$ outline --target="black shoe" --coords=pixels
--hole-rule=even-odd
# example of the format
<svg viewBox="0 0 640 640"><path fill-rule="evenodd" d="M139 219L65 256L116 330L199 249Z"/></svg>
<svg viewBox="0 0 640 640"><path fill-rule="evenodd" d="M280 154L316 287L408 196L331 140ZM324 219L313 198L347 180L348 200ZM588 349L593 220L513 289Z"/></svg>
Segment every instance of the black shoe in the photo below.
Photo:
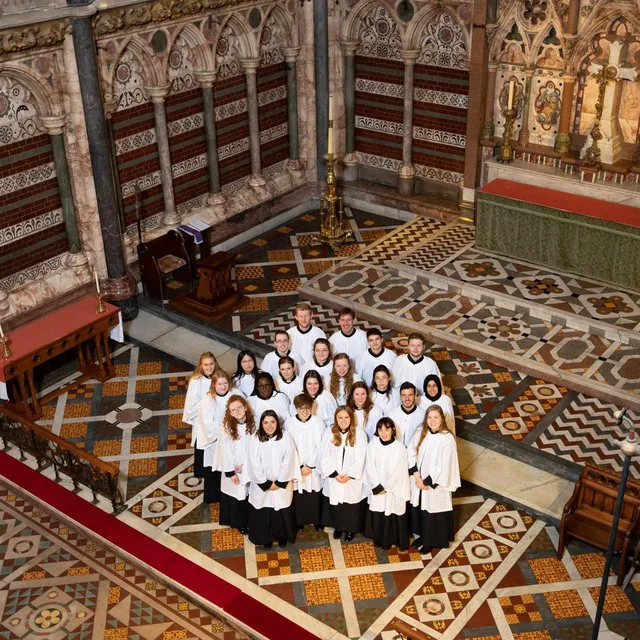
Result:
<svg viewBox="0 0 640 640"><path fill-rule="evenodd" d="M238 531L243 535L247 535L248 533L248 528L247 527L243 527L238 529Z"/></svg>
<svg viewBox="0 0 640 640"><path fill-rule="evenodd" d="M431 553L433 549L433 548L422 546L420 549L421 556L422 555L426 555Z"/></svg>
<svg viewBox="0 0 640 640"><path fill-rule="evenodd" d="M268 544L263 545L264 549L268 551L269 550L271 550L273 545L272 543L268 543Z"/></svg>
<svg viewBox="0 0 640 640"><path fill-rule="evenodd" d="M333 534L333 538L337 540L342 536L342 531L336 529Z"/></svg>
<svg viewBox="0 0 640 640"><path fill-rule="evenodd" d="M349 532L345 534L345 539L344 537L345 542L349 542L353 540L356 534Z"/></svg>
<svg viewBox="0 0 640 640"><path fill-rule="evenodd" d="M421 537L416 537L410 545L412 548L419 549L422 545L420 538Z"/></svg>
<svg viewBox="0 0 640 640"><path fill-rule="evenodd" d="M323 527L319 524L315 524L313 525L316 532L318 532L323 531Z"/></svg>
<svg viewBox="0 0 640 640"><path fill-rule="evenodd" d="M278 546L281 548L283 548L287 546L287 540L285 539L279 539L278 542Z"/></svg>

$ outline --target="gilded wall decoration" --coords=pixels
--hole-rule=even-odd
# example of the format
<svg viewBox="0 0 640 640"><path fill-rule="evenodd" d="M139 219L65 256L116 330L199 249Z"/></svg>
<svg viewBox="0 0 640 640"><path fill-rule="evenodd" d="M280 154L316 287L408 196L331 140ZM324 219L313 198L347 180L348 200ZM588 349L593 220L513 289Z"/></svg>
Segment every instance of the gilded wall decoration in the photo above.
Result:
<svg viewBox="0 0 640 640"><path fill-rule="evenodd" d="M536 115L536 120L546 132L557 125L561 108L561 92L552 80L548 80L539 90L535 100L534 107Z"/></svg>
<svg viewBox="0 0 640 640"><path fill-rule="evenodd" d="M360 43L356 54L369 57L385 59L402 60L401 52L402 48L401 36L395 21L388 11L384 7L377 5L371 14L363 16L359 35Z"/></svg>
<svg viewBox="0 0 640 640"><path fill-rule="evenodd" d="M60 46L63 42L66 34L70 32L72 26L65 21L59 21L55 22L47 22L35 25L27 26L22 26L17 28L0 31L0 54L21 53L36 48Z"/></svg>
<svg viewBox="0 0 640 640"><path fill-rule="evenodd" d="M466 41L462 26L446 12L441 12L436 19L427 24L420 46L421 52L417 62L424 65L460 69L469 69L469 55L467 50Z"/></svg>

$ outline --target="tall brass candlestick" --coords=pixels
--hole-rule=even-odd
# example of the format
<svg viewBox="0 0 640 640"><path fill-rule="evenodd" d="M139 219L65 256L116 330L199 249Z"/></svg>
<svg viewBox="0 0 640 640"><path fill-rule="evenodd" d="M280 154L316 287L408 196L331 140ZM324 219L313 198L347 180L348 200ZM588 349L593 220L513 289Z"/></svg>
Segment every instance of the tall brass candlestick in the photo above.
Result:
<svg viewBox="0 0 640 640"><path fill-rule="evenodd" d="M503 114L505 118L504 130L502 143L500 145L498 153L498 160L502 162L512 162L514 159L514 142L513 135L516 115L518 110L512 107L504 110Z"/></svg>

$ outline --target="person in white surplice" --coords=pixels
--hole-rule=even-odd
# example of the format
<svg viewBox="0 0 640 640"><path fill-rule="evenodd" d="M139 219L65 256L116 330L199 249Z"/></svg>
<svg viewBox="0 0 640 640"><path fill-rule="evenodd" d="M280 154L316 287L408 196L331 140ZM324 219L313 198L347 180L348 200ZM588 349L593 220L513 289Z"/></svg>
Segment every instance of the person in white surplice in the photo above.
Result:
<svg viewBox="0 0 640 640"><path fill-rule="evenodd" d="M276 539L281 547L286 546L287 542L295 543L296 533L295 514L292 506L294 481L299 480L301 476L299 462L294 442L290 435L282 430L277 413L272 410L266 410L262 415L256 436L250 441L247 460L247 474L251 483L249 491L249 540L256 545L262 545L268 550Z"/></svg>
<svg viewBox="0 0 640 640"><path fill-rule="evenodd" d="M237 357L237 368L235 373L232 378L232 384L241 390L247 398L254 392L256 381L256 377L259 371L255 355L251 351L245 350L241 350Z"/></svg>
<svg viewBox="0 0 640 640"><path fill-rule="evenodd" d="M444 393L442 383L439 377L433 374L426 377L423 384L424 395L419 398L419 406L426 410L430 405L434 404L438 405L442 408L445 419L446 427L455 437L455 415L452 400Z"/></svg>
<svg viewBox="0 0 640 640"><path fill-rule="evenodd" d="M218 467L221 473L220 490L220 509L219 524L235 528L243 534L248 534L248 474L246 465L249 443L256 432L256 427L252 411L247 400L239 395L232 395L229 400L218 439Z"/></svg>
<svg viewBox="0 0 640 640"><path fill-rule="evenodd" d="M215 383L199 404L198 413L194 427L198 449L203 449L203 465L204 473L203 502L209 504L218 502L220 498L220 473L217 467L217 451L218 439L221 421L216 420L216 404Z"/></svg>
<svg viewBox="0 0 640 640"><path fill-rule="evenodd" d="M275 385L277 390L285 394L292 404L295 397L302 392L303 384L303 378L297 373L295 361L289 356L285 356L279 360L279 371L274 380Z"/></svg>
<svg viewBox="0 0 640 640"><path fill-rule="evenodd" d="M420 430L424 421L425 411L416 404L416 390L414 385L409 382L404 382L400 388L400 405L388 411L385 415L393 420L397 430L397 436L403 443L408 448L415 432Z"/></svg>
<svg viewBox="0 0 640 640"><path fill-rule="evenodd" d="M260 369L270 374L274 380L278 373L279 361L281 357L290 356L295 360L297 371L301 372L302 360L297 356L293 357L291 355L289 334L285 331L281 330L277 330L274 335L274 343L275 349L267 354L263 359Z"/></svg>
<svg viewBox="0 0 640 640"><path fill-rule="evenodd" d="M263 413L269 409L275 411L279 418L280 423L282 426L290 413L290 401L286 394L276 390L272 376L265 372L260 372L256 379L256 384L254 392L248 398L250 404L257 420L259 420Z"/></svg>
<svg viewBox="0 0 640 640"><path fill-rule="evenodd" d="M391 379L391 375L389 369L384 365L379 365L374 369L373 376L373 380L370 386L372 393L371 397L374 404L380 408L384 415L388 415L391 410L400 405L399 391L392 386Z"/></svg>
<svg viewBox="0 0 640 640"><path fill-rule="evenodd" d="M409 534L406 507L410 496L407 451L403 444L397 439L395 426L391 418L382 418L377 422L375 435L368 445L365 473L369 507L365 523L365 535L373 539L375 545L388 550L394 544L401 550L407 551L409 544Z"/></svg>
<svg viewBox="0 0 640 640"><path fill-rule="evenodd" d="M399 388L403 382L411 382L416 388L418 393L422 395L422 387L424 379L427 375L434 374L440 377L440 372L437 365L434 360L424 354L424 337L420 334L414 333L409 335L408 340L408 353L397 357L394 363L391 371L394 385Z"/></svg>
<svg viewBox="0 0 640 640"><path fill-rule="evenodd" d="M326 338L325 332L317 326L312 324L312 310L310 304L303 302L299 302L295 307L294 311L295 325L287 330L289 336L291 341L291 349L294 359L298 357L304 364L312 360L313 345L318 338Z"/></svg>
<svg viewBox="0 0 640 640"><path fill-rule="evenodd" d="M398 355L393 350L385 348L381 331L376 328L369 328L366 333L368 348L358 356L355 366L355 370L369 386L372 385L374 369L382 364L391 370Z"/></svg>
<svg viewBox="0 0 640 640"><path fill-rule="evenodd" d="M310 369L318 372L323 379L330 375L333 365L331 346L329 341L325 338L319 338L314 341L312 359L304 364L300 370L302 378Z"/></svg>
<svg viewBox="0 0 640 640"><path fill-rule="evenodd" d="M317 531L321 530L322 484L322 478L320 466L321 461L322 447L327 431L324 423L319 417L312 415L314 401L308 394L302 393L294 398L293 404L296 413L288 418L285 424L285 429L291 436L295 443L301 470L301 479L294 484L294 503L297 527L300 532L308 524L314 525Z"/></svg>
<svg viewBox="0 0 640 640"><path fill-rule="evenodd" d="M383 415L382 411L378 407L374 405L370 397L370 391L364 381L357 381L353 385L347 399L347 406L350 407L356 416L357 426L363 429L366 433L369 440L375 435L376 426L379 420Z"/></svg>
<svg viewBox="0 0 640 640"><path fill-rule="evenodd" d="M213 373L218 369L216 360L214 354L210 352L204 352L201 355L198 363L189 379L182 418L182 422L192 426L191 447L194 448L194 476L202 479L205 475L203 465L204 448L198 446L194 427L198 413L199 405L202 400L209 391L211 387Z"/></svg>
<svg viewBox="0 0 640 640"><path fill-rule="evenodd" d="M360 376L354 373L353 367L348 355L344 353L339 353L334 356L333 363L333 368L330 375L325 378L325 386L336 400L338 405L344 405L354 382L361 380Z"/></svg>
<svg viewBox="0 0 640 640"><path fill-rule="evenodd" d="M460 478L455 436L446 429L444 413L439 405L431 405L427 410L423 427L417 431L408 449L408 459L409 471L412 475L411 486L410 528L416 535L412 545L420 550L423 554L431 552L432 548L447 548L454 539L452 495L460 486Z"/></svg>
<svg viewBox="0 0 640 640"><path fill-rule="evenodd" d="M345 353L350 357L353 366L367 348L367 337L365 331L354 326L355 318L355 311L349 308L343 308L339 313L338 322L340 326L340 330L331 335L329 339L334 353Z"/></svg>
<svg viewBox="0 0 640 640"><path fill-rule="evenodd" d="M311 370L304 375L303 384L303 391L307 393L314 401L313 415L319 417L324 423L327 428L332 425L337 404L335 399L323 386L323 381L319 374L315 371Z"/></svg>
<svg viewBox="0 0 640 640"><path fill-rule="evenodd" d="M363 531L366 508L366 500L363 487L365 462L367 447L367 437L365 432L356 426L356 419L352 410L345 406L339 406L335 413L333 426L325 441L321 465L322 475L324 479L322 524L334 528L333 538L338 540L345 531L345 541L351 541L356 534Z"/></svg>

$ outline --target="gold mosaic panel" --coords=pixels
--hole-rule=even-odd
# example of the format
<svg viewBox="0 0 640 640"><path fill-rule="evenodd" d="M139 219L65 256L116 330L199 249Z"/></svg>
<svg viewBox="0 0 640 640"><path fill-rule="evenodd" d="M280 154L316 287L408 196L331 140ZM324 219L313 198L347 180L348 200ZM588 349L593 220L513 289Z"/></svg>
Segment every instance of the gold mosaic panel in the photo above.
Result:
<svg viewBox="0 0 640 640"><path fill-rule="evenodd" d="M255 240L251 243L259 247L265 246L269 242L261 238L259 238Z"/></svg>
<svg viewBox="0 0 640 640"><path fill-rule="evenodd" d="M296 234L296 238L297 240L298 246L307 246L318 245L320 244L314 234L310 233L308 234Z"/></svg>
<svg viewBox="0 0 640 640"><path fill-rule="evenodd" d="M226 529L219 529L211 531L212 545L212 551L218 551L239 549L244 547L244 536L235 529L228 528Z"/></svg>
<svg viewBox="0 0 640 640"><path fill-rule="evenodd" d="M310 222L315 220L316 218L316 216L310 213L309 213L302 216L301 215L301 219L307 222Z"/></svg>
<svg viewBox="0 0 640 640"><path fill-rule="evenodd" d="M150 379L140 380L136 381L136 394L155 393L159 393L161 389L161 379L157 378L155 379Z"/></svg>
<svg viewBox="0 0 640 640"><path fill-rule="evenodd" d="M353 244L349 245L344 245L338 248L336 255L340 257L345 257L354 255L364 248L364 247L359 244Z"/></svg>
<svg viewBox="0 0 640 640"><path fill-rule="evenodd" d="M115 367L115 376L118 377L124 377L128 376L130 371L130 367L129 364L116 364Z"/></svg>
<svg viewBox="0 0 640 640"><path fill-rule="evenodd" d="M62 424L60 432L60 437L67 439L70 439L83 437L86 435L88 427L88 423L84 422L74 423Z"/></svg>
<svg viewBox="0 0 640 640"><path fill-rule="evenodd" d="M102 388L102 396L109 396L109 397L126 395L128 383L125 381L121 381L117 382L109 382L103 383Z"/></svg>
<svg viewBox="0 0 640 640"><path fill-rule="evenodd" d="M130 460L129 464L128 477L133 477L154 476L158 474L157 463L157 458L144 458L142 459L138 459Z"/></svg>
<svg viewBox="0 0 640 640"><path fill-rule="evenodd" d="M518 633L514 633L514 640L553 640L553 639L547 630L539 630L537 631L533 631Z"/></svg>
<svg viewBox="0 0 640 640"><path fill-rule="evenodd" d="M264 297L257 296L257 297L246 298L243 302L239 310L247 312L262 311L268 311L269 309L268 298Z"/></svg>
<svg viewBox="0 0 640 640"><path fill-rule="evenodd" d="M152 361L150 362L142 362L138 363L137 375L157 375L162 373L162 361Z"/></svg>
<svg viewBox="0 0 640 640"><path fill-rule="evenodd" d="M284 249L282 250L268 250L267 253L268 259L270 262L295 261L294 249Z"/></svg>
<svg viewBox="0 0 640 640"><path fill-rule="evenodd" d="M363 542L365 543L352 544L343 546L343 553L346 567L348 568L370 566L374 566L378 564L374 546L371 542Z"/></svg>
<svg viewBox="0 0 640 640"><path fill-rule="evenodd" d="M601 578L603 574L605 559L604 553L588 553L586 554L577 554L571 557L582 579L586 579ZM613 571L610 570L610 575L614 575Z"/></svg>
<svg viewBox="0 0 640 640"><path fill-rule="evenodd" d="M174 280L172 280L168 282L167 281L166 286L171 289L176 290L184 286L181 282Z"/></svg>
<svg viewBox="0 0 640 640"><path fill-rule="evenodd" d="M339 603L341 600L337 578L328 578L304 582L305 595L308 606Z"/></svg>
<svg viewBox="0 0 640 640"><path fill-rule="evenodd" d="M188 634L186 630L182 629L166 631L163 634L163 640L180 640L188 638Z"/></svg>
<svg viewBox="0 0 640 640"><path fill-rule="evenodd" d="M65 407L64 414L64 418L87 417L91 415L91 403L67 403Z"/></svg>
<svg viewBox="0 0 640 640"><path fill-rule="evenodd" d="M219 521L219 513L220 507L219 503L213 503L211 504L210 505L210 522L214 523L218 523Z"/></svg>
<svg viewBox="0 0 640 640"><path fill-rule="evenodd" d="M634 606L621 588L615 585L609 585L606 591L604 609L604 614L611 614L636 610ZM592 587L588 589L595 603L597 604L600 594L600 587Z"/></svg>
<svg viewBox="0 0 640 640"><path fill-rule="evenodd" d="M369 229L365 230L361 230L361 234L363 241L368 243L373 242L381 238L387 234L390 230L380 229Z"/></svg>
<svg viewBox="0 0 640 640"><path fill-rule="evenodd" d="M378 598L386 598L387 596L381 573L372 574L349 576L349 581L350 587L354 600L366 600Z"/></svg>
<svg viewBox="0 0 640 640"><path fill-rule="evenodd" d="M57 401L53 401L53 403L47 404L42 407L43 412L42 419L45 420L52 420L55 416ZM48 426L49 430L52 428Z"/></svg>
<svg viewBox="0 0 640 640"><path fill-rule="evenodd" d="M187 424L182 421L182 414L173 414L168 416L168 429L191 429L191 425Z"/></svg>
<svg viewBox="0 0 640 640"><path fill-rule="evenodd" d="M238 280L245 280L260 279L264 278L264 270L262 266L236 266L235 269L235 278Z"/></svg>
<svg viewBox="0 0 640 640"><path fill-rule="evenodd" d="M181 395L170 395L169 398L169 409L184 409L185 396Z"/></svg>
<svg viewBox="0 0 640 640"><path fill-rule="evenodd" d="M140 437L136 437L132 439L130 451L132 453L145 453L158 451L159 441L158 436L142 436Z"/></svg>
<svg viewBox="0 0 640 640"><path fill-rule="evenodd" d="M190 434L169 434L167 444L167 450L182 450L190 448Z"/></svg>
<svg viewBox="0 0 640 640"><path fill-rule="evenodd" d="M111 440L100 440L95 442L93 449L93 455L100 457L119 455L121 451L121 441L113 439Z"/></svg>
<svg viewBox="0 0 640 640"><path fill-rule="evenodd" d="M305 273L309 275L322 273L324 271L330 269L333 265L332 261L326 261L322 260L314 262L308 261L304 263Z"/></svg>
<svg viewBox="0 0 640 640"><path fill-rule="evenodd" d="M280 233L287 234L291 233L291 232L293 229L285 225L283 225L277 229Z"/></svg>
<svg viewBox="0 0 640 640"><path fill-rule="evenodd" d="M538 583L541 584L570 581L570 577L562 561L554 558L542 558L529 560L530 566Z"/></svg>
<svg viewBox="0 0 640 640"><path fill-rule="evenodd" d="M298 288L301 284L300 278L284 278L271 281L274 292L296 292Z"/></svg>
<svg viewBox="0 0 640 640"><path fill-rule="evenodd" d="M126 640L129 636L129 627L120 627L115 629L106 629L104 633L104 640Z"/></svg>
<svg viewBox="0 0 640 640"><path fill-rule="evenodd" d="M585 607L577 591L575 590L566 590L564 591L552 592L543 594L552 614L556 619L560 619L587 616L588 612Z"/></svg>
<svg viewBox="0 0 640 640"><path fill-rule="evenodd" d="M334 562L330 547L321 547L319 548L299 549L300 563L302 572L322 571L335 569Z"/></svg>

